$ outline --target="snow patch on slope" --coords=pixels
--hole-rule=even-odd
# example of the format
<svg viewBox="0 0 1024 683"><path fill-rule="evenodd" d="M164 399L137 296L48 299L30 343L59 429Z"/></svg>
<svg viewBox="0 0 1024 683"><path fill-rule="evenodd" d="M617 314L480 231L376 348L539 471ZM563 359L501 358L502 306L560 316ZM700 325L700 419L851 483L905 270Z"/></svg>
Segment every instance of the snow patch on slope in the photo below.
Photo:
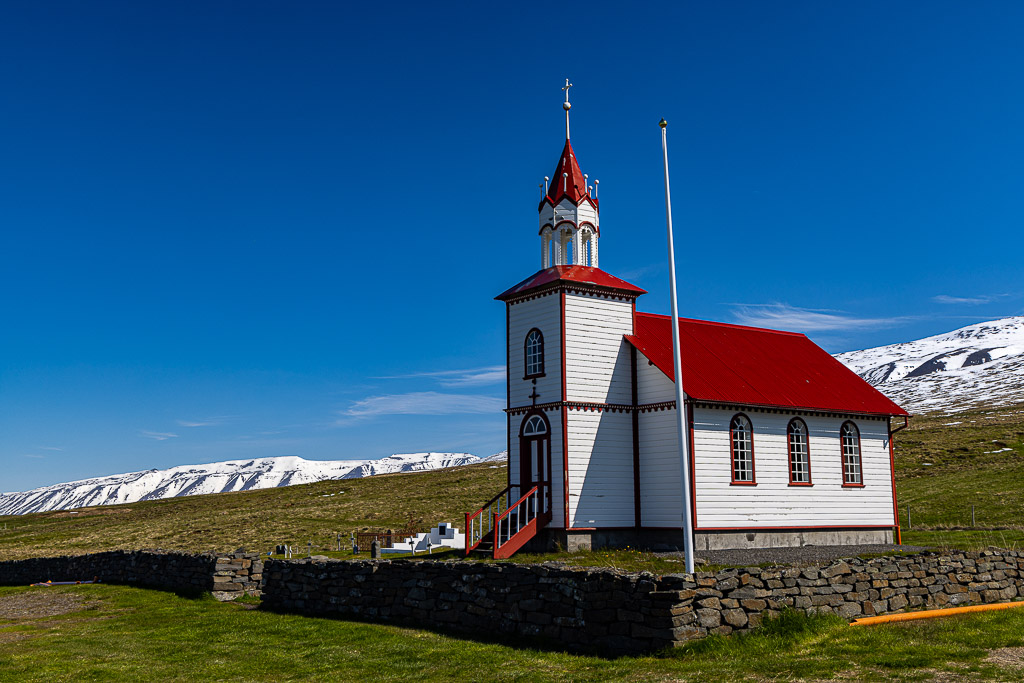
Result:
<svg viewBox="0 0 1024 683"><path fill-rule="evenodd" d="M976 407L1005 405L1024 401L1024 315L971 325L948 333L919 340L858 351L836 354L836 358L908 411L918 413L936 410L959 411Z"/></svg>

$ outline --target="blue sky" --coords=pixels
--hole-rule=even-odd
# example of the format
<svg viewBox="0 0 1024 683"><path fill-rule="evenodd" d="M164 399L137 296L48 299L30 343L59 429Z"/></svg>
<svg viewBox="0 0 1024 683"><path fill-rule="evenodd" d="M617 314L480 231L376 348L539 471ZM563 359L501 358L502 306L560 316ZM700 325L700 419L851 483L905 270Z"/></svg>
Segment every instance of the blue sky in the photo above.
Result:
<svg viewBox="0 0 1024 683"><path fill-rule="evenodd" d="M668 312L659 118L668 119L682 315L804 331L832 353L918 338L970 323L1024 312L1020 262L1024 164L1023 5L1009 2L892 3L855 1L547 5L314 3L33 3L4 7L0 22L0 492L85 477L188 463L292 454L312 459L371 458L424 449L490 454L504 448L504 306L491 298L538 269L537 183L553 169L562 145L561 84L573 81L573 143L584 172L602 181L601 267L650 291L637 302L641 311Z"/></svg>

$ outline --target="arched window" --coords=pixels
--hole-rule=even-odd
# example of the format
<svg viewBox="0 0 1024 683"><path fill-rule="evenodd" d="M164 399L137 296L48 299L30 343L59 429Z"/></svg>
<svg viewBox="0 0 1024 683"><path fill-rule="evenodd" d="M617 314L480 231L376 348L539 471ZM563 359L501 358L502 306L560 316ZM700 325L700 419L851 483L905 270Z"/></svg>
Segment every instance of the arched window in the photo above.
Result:
<svg viewBox="0 0 1024 683"><path fill-rule="evenodd" d="M737 414L732 419L730 425L730 440L732 459L732 484L755 485L753 437L751 422L744 414Z"/></svg>
<svg viewBox="0 0 1024 683"><path fill-rule="evenodd" d="M527 335L524 346L525 360L525 375L524 379L528 379L544 375L544 346L542 333L538 329L534 328Z"/></svg>
<svg viewBox="0 0 1024 683"><path fill-rule="evenodd" d="M843 486L851 486L856 487L863 486L861 448L859 431L855 424L848 421L843 424L840 431L842 454L843 480Z"/></svg>
<svg viewBox="0 0 1024 683"><path fill-rule="evenodd" d="M522 433L523 437L530 436L535 436L547 434L548 429L544 419L537 415L532 416L524 423Z"/></svg>
<svg viewBox="0 0 1024 683"><path fill-rule="evenodd" d="M807 426L802 420L797 418L790 421L787 429L789 452L790 485L811 485L811 480L809 454L809 438Z"/></svg>
<svg viewBox="0 0 1024 683"><path fill-rule="evenodd" d="M580 265L589 266L593 265L591 262L591 233L588 231L583 231L580 248Z"/></svg>

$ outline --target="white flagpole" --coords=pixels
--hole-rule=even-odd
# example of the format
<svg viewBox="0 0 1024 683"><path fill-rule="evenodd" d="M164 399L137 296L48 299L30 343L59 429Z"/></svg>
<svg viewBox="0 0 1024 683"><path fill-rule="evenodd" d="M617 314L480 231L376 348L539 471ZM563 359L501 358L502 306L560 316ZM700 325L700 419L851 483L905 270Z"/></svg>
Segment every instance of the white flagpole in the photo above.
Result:
<svg viewBox="0 0 1024 683"><path fill-rule="evenodd" d="M693 540L693 525L691 513L690 466L690 455L688 449L686 410L682 376L676 277L668 162L666 130L667 123L663 118L659 124L661 128L665 178L665 195L667 219L668 247L671 300L671 320L675 377L676 404L678 419L678 437L680 457L682 491L682 517L686 572L690 574L694 573Z"/></svg>

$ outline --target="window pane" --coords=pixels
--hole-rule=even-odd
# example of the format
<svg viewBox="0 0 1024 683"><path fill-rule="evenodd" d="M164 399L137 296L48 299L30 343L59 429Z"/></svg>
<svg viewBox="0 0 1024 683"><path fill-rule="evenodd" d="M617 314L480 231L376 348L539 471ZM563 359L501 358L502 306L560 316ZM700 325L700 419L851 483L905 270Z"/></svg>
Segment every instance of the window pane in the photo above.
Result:
<svg viewBox="0 0 1024 683"><path fill-rule="evenodd" d="M526 367L526 375L542 374L543 370L543 366L542 337L538 331L534 330L528 334L525 345Z"/></svg>
<svg viewBox="0 0 1024 683"><path fill-rule="evenodd" d="M730 430L732 443L732 473L734 481L747 482L753 482L753 459L752 430L749 422L744 416L736 416L732 421Z"/></svg>
<svg viewBox="0 0 1024 683"><path fill-rule="evenodd" d="M801 420L794 420L789 427L790 470L791 482L796 483L810 483L809 464L809 450L806 426Z"/></svg>
<svg viewBox="0 0 1024 683"><path fill-rule="evenodd" d="M859 435L857 428L851 423L847 423L842 426L841 437L843 461L844 484L862 484Z"/></svg>

